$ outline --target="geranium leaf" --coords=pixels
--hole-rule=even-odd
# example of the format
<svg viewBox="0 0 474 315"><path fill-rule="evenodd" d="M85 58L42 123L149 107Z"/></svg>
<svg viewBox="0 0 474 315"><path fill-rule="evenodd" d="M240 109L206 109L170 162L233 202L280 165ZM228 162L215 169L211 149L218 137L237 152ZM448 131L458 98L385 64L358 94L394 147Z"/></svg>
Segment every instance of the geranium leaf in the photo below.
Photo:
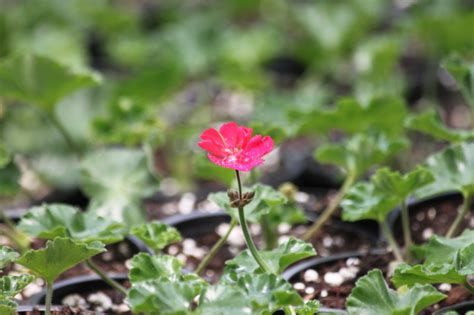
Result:
<svg viewBox="0 0 474 315"><path fill-rule="evenodd" d="M272 313L285 306L295 306L304 304L302 297L292 288L291 284L286 281L277 275L264 273L262 274L248 274L239 278L237 285L245 291L249 297L253 312L252 314Z"/></svg>
<svg viewBox="0 0 474 315"><path fill-rule="evenodd" d="M232 286L218 285L208 287L201 295L199 305L195 313L202 315L209 314L225 314L234 315L253 314L249 297L242 289Z"/></svg>
<svg viewBox="0 0 474 315"><path fill-rule="evenodd" d="M416 196L421 198L445 192L455 191L462 192L466 196L474 193L474 172L468 170L474 169L474 142L466 143L453 145L434 155L428 158L424 164L434 175L435 181L432 183L420 189L416 192Z"/></svg>
<svg viewBox="0 0 474 315"><path fill-rule="evenodd" d="M34 276L25 274L17 276L12 275L0 277L0 299L5 298L13 298L17 294L21 292L24 288L34 280Z"/></svg>
<svg viewBox="0 0 474 315"><path fill-rule="evenodd" d="M0 270L2 269L8 264L15 261L19 256L19 255L16 251L11 248L6 246L0 245Z"/></svg>
<svg viewBox="0 0 474 315"><path fill-rule="evenodd" d="M129 291L127 295L127 300L134 312L142 312L154 314L179 315L184 315L189 314L193 299L200 293L201 288L195 284L183 282L171 282L162 279L158 280L148 280L136 283Z"/></svg>
<svg viewBox="0 0 474 315"><path fill-rule="evenodd" d="M356 221L366 219L371 219L383 222L388 214L398 205L402 202L417 189L426 185L434 180L430 171L426 168L418 167L413 171L403 175L398 172L385 168L378 169L376 173L371 178L370 182L360 182L351 187L345 195L341 203L343 210L342 216L345 221Z"/></svg>
<svg viewBox="0 0 474 315"><path fill-rule="evenodd" d="M10 161L11 160L10 155L9 153L1 142L0 143L0 169L6 166Z"/></svg>
<svg viewBox="0 0 474 315"><path fill-rule="evenodd" d="M12 315L16 314L16 311L18 307L18 304L15 302L9 299L4 299L0 297L0 314L5 315Z"/></svg>
<svg viewBox="0 0 474 315"><path fill-rule="evenodd" d="M129 276L132 283L148 280L165 278L171 281L179 279L182 275L182 264L177 258L166 255L155 256L145 253L139 253L132 258Z"/></svg>
<svg viewBox="0 0 474 315"><path fill-rule="evenodd" d="M271 251L261 251L261 255L271 269L271 273L279 274L290 265L302 259L316 255L316 252L311 244L302 241L291 236L287 241ZM261 272L260 268L248 250L245 250L233 259L227 262L226 272L236 272L237 274L246 273L252 273L256 271Z"/></svg>
<svg viewBox="0 0 474 315"><path fill-rule="evenodd" d="M440 293L430 285L416 285L405 292L399 293L389 288L386 283L380 270L376 269L371 271L365 276L359 279L347 300L346 305L349 314L360 315L358 314L373 315L415 315L429 306L443 300L446 296Z"/></svg>
<svg viewBox="0 0 474 315"><path fill-rule="evenodd" d="M99 241L106 244L114 243L123 239L126 232L123 224L100 217L93 213L87 212L82 212L78 209L74 207L62 204L44 204L44 205L32 208L22 217L18 228L31 236L46 239L53 239L56 237L69 237L75 240L86 242Z"/></svg>
<svg viewBox="0 0 474 315"><path fill-rule="evenodd" d="M339 144L327 144L320 147L315 151L315 159L322 163L337 165L349 174L358 177L370 168L376 164L382 163L391 157L397 152L407 147L409 143L403 138L390 138L382 134L357 134L350 138L343 143Z"/></svg>
<svg viewBox="0 0 474 315"><path fill-rule="evenodd" d="M279 211L280 207L288 202L288 200L284 194L274 189L270 186L259 184L257 184L250 188L250 190L255 192L254 198L244 209L245 215L247 220L254 223L258 223L262 218L264 216L272 212ZM230 207L229 199L226 193L222 192L217 193L212 193L208 195L208 200L215 203L235 219L238 220L238 209Z"/></svg>
<svg viewBox="0 0 474 315"><path fill-rule="evenodd" d="M472 262L474 259L474 230L466 230L459 236L455 238L448 238L437 236L432 237L428 243L422 247L419 251L423 253L424 259L424 263L421 265L410 266L405 264L401 265L396 269L392 280L396 286L407 285L412 285L416 283L466 283L466 275L474 274L474 266Z"/></svg>
<svg viewBox="0 0 474 315"><path fill-rule="evenodd" d="M466 282L466 277L460 274L452 264L446 263L447 264L427 265L419 265L411 266L407 264L402 264L397 267L392 278L392 282L398 287L405 285L411 286L418 284L430 284L443 283L462 284Z"/></svg>
<svg viewBox="0 0 474 315"><path fill-rule="evenodd" d="M99 215L105 217L121 222L126 222L129 226L144 223L144 214L141 205L142 199L151 195L157 190L157 183L155 179L148 170L146 156L143 151L133 149L115 148L97 151L87 156L81 163L81 186L84 191L91 199L90 210Z"/></svg>
<svg viewBox="0 0 474 315"><path fill-rule="evenodd" d="M451 129L443 125L435 111L430 110L420 114L416 116L409 117L406 122L407 127L409 128L429 135L436 139L452 142L458 142L469 141L474 140L474 131L469 130Z"/></svg>
<svg viewBox="0 0 474 315"><path fill-rule="evenodd" d="M353 99L346 98L339 100L334 108L325 109L321 108L315 109L310 112L306 112L297 114L302 122L299 133L327 133L335 129L341 130L350 133L357 133L372 130L381 131L390 135L399 135L403 130L403 124L406 114L406 107L402 100L394 98L375 98L367 104L362 104ZM379 119L384 116L387 119Z"/></svg>
<svg viewBox="0 0 474 315"><path fill-rule="evenodd" d="M85 243L72 240L68 238L62 238L58 237L53 240L48 241L45 248L34 250L30 250L17 259L17 263L29 269L39 276L45 279L48 283L52 283L60 274L81 262L95 255L105 251L104 244L99 242Z"/></svg>
<svg viewBox="0 0 474 315"><path fill-rule="evenodd" d="M181 236L179 232L173 227L171 227L161 222L156 221L152 222L133 227L131 233L145 243L148 247L152 248L156 252L158 252L168 245L177 242L181 241Z"/></svg>
<svg viewBox="0 0 474 315"><path fill-rule="evenodd" d="M474 107L474 62L464 59L460 56L456 55L452 55L443 61L443 65L450 73L454 77L466 100L469 103L471 107Z"/></svg>
<svg viewBox="0 0 474 315"><path fill-rule="evenodd" d="M84 87L96 84L101 81L97 73L69 68L53 60L46 57L35 55L17 55L9 58L0 64L0 95L27 102L40 106L48 111L52 112L57 102L74 91Z"/></svg>
<svg viewBox="0 0 474 315"><path fill-rule="evenodd" d="M398 203L398 200L392 196L384 194L377 190L373 184L369 182L360 182L351 187L345 195L341 203L341 207L343 208L342 218L346 221L355 221L367 219L375 220L382 223L389 212L390 213Z"/></svg>

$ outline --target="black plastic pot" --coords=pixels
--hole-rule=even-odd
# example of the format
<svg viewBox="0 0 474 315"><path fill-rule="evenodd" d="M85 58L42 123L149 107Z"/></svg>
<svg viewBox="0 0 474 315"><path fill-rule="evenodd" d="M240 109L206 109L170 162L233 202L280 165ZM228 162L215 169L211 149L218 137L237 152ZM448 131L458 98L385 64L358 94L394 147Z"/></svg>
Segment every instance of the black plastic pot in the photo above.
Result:
<svg viewBox="0 0 474 315"><path fill-rule="evenodd" d="M433 315L440 315L445 314L450 311L456 311L458 315L463 315L467 313L469 311L474 311L474 300L470 301L469 301L456 304L439 310L434 312Z"/></svg>
<svg viewBox="0 0 474 315"><path fill-rule="evenodd" d="M302 261L291 266L281 274L283 278L290 282L294 281L297 276L303 271L309 269L313 269L320 265L338 261L342 259L347 259L352 257L356 258L360 258L366 256L367 254L374 255L380 255L388 252L384 249L375 249L368 252L363 252L357 251L338 254L326 257L317 257ZM325 309L330 313L343 314L347 313L343 310Z"/></svg>
<svg viewBox="0 0 474 315"><path fill-rule="evenodd" d="M418 199L413 198L407 201L408 212L411 214L416 213L422 209L427 207L431 205L436 205L444 201L454 201L457 203L462 204L462 195L457 192L448 192L424 198ZM389 226L390 226L396 237L402 233L401 222L401 212L400 208L396 208L390 215L388 219ZM379 236L383 239L383 236Z"/></svg>
<svg viewBox="0 0 474 315"><path fill-rule="evenodd" d="M228 223L231 219L229 215L222 211L210 213L196 211L189 214L183 215L177 215L169 217L162 221L167 224L176 228L184 237L191 238L205 234L213 232L218 225L222 223Z"/></svg>
<svg viewBox="0 0 474 315"><path fill-rule="evenodd" d="M34 306L28 305L23 305L18 307L17 312L18 315L24 315L37 314L38 311L42 313L39 314L44 314L45 308L45 306L43 305ZM62 307L61 306L53 305L51 309L51 311L56 312L61 311Z"/></svg>
<svg viewBox="0 0 474 315"><path fill-rule="evenodd" d="M68 295L76 293L79 294L85 294L103 290L110 289L111 287L96 275L88 275L86 276L79 276L56 282L53 286L53 294L52 303L56 305L61 305L64 298ZM43 291L31 297L29 303L31 305L44 305L46 298L46 292L44 289ZM109 274L110 278L121 283L128 281L128 274Z"/></svg>

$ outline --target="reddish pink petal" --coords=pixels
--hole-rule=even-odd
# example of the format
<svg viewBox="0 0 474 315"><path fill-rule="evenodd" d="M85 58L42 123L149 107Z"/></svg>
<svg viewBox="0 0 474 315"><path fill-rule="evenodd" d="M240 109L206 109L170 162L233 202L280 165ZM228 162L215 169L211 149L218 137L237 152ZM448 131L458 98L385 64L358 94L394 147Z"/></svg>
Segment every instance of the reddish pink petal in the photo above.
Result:
<svg viewBox="0 0 474 315"><path fill-rule="evenodd" d="M248 142L251 138L253 131L253 129L252 128L248 128L243 126L239 126L239 138L237 144L238 146L242 148L246 146Z"/></svg>
<svg viewBox="0 0 474 315"><path fill-rule="evenodd" d="M247 145L244 149L245 154L250 158L260 158L269 153L273 148L273 140L268 136L263 137L259 135L258 135L251 138Z"/></svg>
<svg viewBox="0 0 474 315"><path fill-rule="evenodd" d="M239 126L234 122L230 122L222 125L219 129L220 134L222 135L225 140L226 144L226 146L230 148L234 148L237 146L237 142L239 137Z"/></svg>
<svg viewBox="0 0 474 315"><path fill-rule="evenodd" d="M224 157L225 157L226 154L222 151L222 147L215 144L215 143L205 140L204 141L200 141L198 144L198 146L212 154L217 156Z"/></svg>
<svg viewBox="0 0 474 315"><path fill-rule="evenodd" d="M220 158L211 154L207 154L210 161L219 166L232 169L246 172L263 163L264 162L262 159L258 159L250 160L249 162L245 163L241 162L237 160L235 161L231 161L225 158Z"/></svg>
<svg viewBox="0 0 474 315"><path fill-rule="evenodd" d="M214 143L217 145L225 146L223 145L225 145L223 141L224 140L217 130L213 128L209 128L204 131L203 132L200 137L202 140L206 140Z"/></svg>

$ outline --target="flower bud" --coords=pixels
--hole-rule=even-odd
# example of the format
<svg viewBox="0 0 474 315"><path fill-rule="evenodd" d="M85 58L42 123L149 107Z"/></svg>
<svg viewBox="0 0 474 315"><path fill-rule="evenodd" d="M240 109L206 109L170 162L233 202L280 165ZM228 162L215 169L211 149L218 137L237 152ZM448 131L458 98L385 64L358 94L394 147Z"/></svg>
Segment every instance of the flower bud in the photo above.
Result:
<svg viewBox="0 0 474 315"><path fill-rule="evenodd" d="M234 189L228 189L227 194L231 204L235 201L238 201L239 199L239 193Z"/></svg>
<svg viewBox="0 0 474 315"><path fill-rule="evenodd" d="M295 196L298 191L297 187L293 184L289 182L286 182L281 185L280 185L278 190L287 197L288 200L293 201L295 200Z"/></svg>

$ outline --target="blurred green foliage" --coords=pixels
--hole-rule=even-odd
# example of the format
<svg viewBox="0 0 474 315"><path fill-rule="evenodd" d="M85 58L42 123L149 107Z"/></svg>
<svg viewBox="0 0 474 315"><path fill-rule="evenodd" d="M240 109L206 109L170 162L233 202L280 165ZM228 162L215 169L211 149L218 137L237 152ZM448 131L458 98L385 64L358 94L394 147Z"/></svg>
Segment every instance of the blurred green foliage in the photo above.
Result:
<svg viewBox="0 0 474 315"><path fill-rule="evenodd" d="M375 129L391 135L403 134L403 120L409 106L422 107L425 101L450 108L452 101L443 96L454 92L464 96L460 102L472 103L472 69L474 42L470 29L474 22L474 3L465 0L407 1L396 0L312 1L257 0L201 1L49 0L0 0L0 140L14 155L18 154L45 185L67 189L78 186L78 164L80 156L103 146L145 147L151 150L149 165L157 169L158 174L177 178L186 189L194 179L215 180L227 183L231 180L224 170L216 171L202 162L203 154L196 146L197 135L205 128L223 121L233 120L253 126L256 132L272 135L278 144L301 133L333 139L333 133L362 133ZM453 81L454 85L439 77L440 69Z"/></svg>

